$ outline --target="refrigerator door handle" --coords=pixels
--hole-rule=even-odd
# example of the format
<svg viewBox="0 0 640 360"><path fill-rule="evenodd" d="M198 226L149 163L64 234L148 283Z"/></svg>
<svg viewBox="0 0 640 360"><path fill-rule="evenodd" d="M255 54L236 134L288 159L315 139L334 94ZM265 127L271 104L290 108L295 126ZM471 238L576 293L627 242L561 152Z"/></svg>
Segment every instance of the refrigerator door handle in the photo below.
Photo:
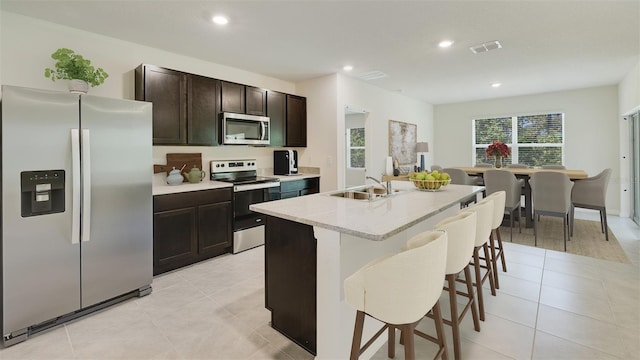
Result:
<svg viewBox="0 0 640 360"><path fill-rule="evenodd" d="M90 134L89 129L82 129L82 175L82 205L81 242L88 242L90 239L91 209L91 171L90 148Z"/></svg>
<svg viewBox="0 0 640 360"><path fill-rule="evenodd" d="M79 129L71 129L71 139L72 161L72 215L71 244L78 244L80 241L80 144Z"/></svg>

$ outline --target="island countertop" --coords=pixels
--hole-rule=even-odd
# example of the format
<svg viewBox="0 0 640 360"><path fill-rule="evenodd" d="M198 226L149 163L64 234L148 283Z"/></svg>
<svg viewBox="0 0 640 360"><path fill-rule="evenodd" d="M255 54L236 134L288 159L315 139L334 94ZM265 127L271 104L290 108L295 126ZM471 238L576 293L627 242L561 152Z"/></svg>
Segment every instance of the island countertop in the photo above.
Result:
<svg viewBox="0 0 640 360"><path fill-rule="evenodd" d="M353 235L371 240L378 241L384 240L432 216L445 210L464 199L482 191L485 187L477 186L455 185L451 184L437 192L421 191L414 188L412 182L393 181L392 186L395 191L393 195L385 198L373 200L357 200L334 196L330 196L334 191L250 205L250 210L292 221Z"/></svg>

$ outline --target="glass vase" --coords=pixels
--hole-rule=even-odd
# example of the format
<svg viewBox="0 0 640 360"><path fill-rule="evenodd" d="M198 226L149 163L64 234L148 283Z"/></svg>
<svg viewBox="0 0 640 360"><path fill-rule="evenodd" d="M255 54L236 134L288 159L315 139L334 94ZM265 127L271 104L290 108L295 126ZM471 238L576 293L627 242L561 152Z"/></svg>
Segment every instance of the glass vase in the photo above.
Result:
<svg viewBox="0 0 640 360"><path fill-rule="evenodd" d="M502 157L500 156L494 156L494 167L497 168L501 168L502 166Z"/></svg>

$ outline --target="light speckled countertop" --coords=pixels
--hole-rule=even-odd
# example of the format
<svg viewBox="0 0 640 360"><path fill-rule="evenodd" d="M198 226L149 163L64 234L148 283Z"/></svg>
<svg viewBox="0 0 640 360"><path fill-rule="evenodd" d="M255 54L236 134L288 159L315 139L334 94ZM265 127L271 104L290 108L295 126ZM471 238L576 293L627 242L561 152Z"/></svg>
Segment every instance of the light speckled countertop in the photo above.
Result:
<svg viewBox="0 0 640 360"><path fill-rule="evenodd" d="M460 201L474 194L481 192L485 188L479 186L449 185L441 191L435 192L417 191L411 182L399 181L392 181L392 187L397 190L401 190L389 197L372 201L348 199L329 195L335 191L250 205L250 210L293 221L353 235L364 238L377 241L384 240L452 206L458 206Z"/></svg>

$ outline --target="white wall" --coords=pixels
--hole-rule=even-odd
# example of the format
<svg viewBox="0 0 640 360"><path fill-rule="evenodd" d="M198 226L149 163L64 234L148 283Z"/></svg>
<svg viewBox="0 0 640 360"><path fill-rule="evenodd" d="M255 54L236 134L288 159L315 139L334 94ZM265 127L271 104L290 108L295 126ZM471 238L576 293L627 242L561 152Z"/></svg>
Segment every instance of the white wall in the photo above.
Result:
<svg viewBox="0 0 640 360"><path fill-rule="evenodd" d="M434 131L437 135L434 144L436 162L444 166L471 166L473 157L472 144L472 119L506 115L530 114L556 111L565 113L565 166L571 169L583 169L590 175L594 175L606 168L612 168L613 171L607 195L607 211L616 214L620 212L620 167L618 143L619 139L618 86L604 86L592 88L479 101L441 105L436 105L434 109L435 124Z"/></svg>
<svg viewBox="0 0 640 360"><path fill-rule="evenodd" d="M389 143L388 126L389 120L401 121L417 125L417 142L426 141L431 143L433 139L433 105L411 98L396 92L390 92L362 81L342 75L338 75L338 107L341 111L337 125L340 130L337 135L340 155L339 161L344 162L344 143L345 139L344 128L344 108L348 105L364 109L368 112L366 128L367 156L367 175L380 179L385 171L386 158L389 154ZM432 153L428 153L425 160L427 164L431 165L433 160Z"/></svg>
<svg viewBox="0 0 640 360"><path fill-rule="evenodd" d="M134 99L134 69L142 63L146 63L215 78L261 87L292 94L297 94L295 84L255 73L192 58L116 39L7 12L0 12L0 78L1 84L54 90L67 91L67 81L52 81L44 77L44 68L54 66L54 61L49 57L57 48L64 47L72 49L91 61L94 66L104 68L109 77L102 86L90 88L89 94L115 98ZM185 146L154 146L153 161L157 164L166 164L165 153L170 152L199 152L203 154L204 169L208 171L208 161L215 159L257 158L259 168L272 168L272 148L263 148L242 146L197 147ZM298 148L298 152L304 152L303 148ZM302 161L301 166L307 165Z"/></svg>
<svg viewBox="0 0 640 360"><path fill-rule="evenodd" d="M633 110L639 110L640 102L640 61L636 65L625 77L619 84L619 110L620 114L627 114Z"/></svg>

